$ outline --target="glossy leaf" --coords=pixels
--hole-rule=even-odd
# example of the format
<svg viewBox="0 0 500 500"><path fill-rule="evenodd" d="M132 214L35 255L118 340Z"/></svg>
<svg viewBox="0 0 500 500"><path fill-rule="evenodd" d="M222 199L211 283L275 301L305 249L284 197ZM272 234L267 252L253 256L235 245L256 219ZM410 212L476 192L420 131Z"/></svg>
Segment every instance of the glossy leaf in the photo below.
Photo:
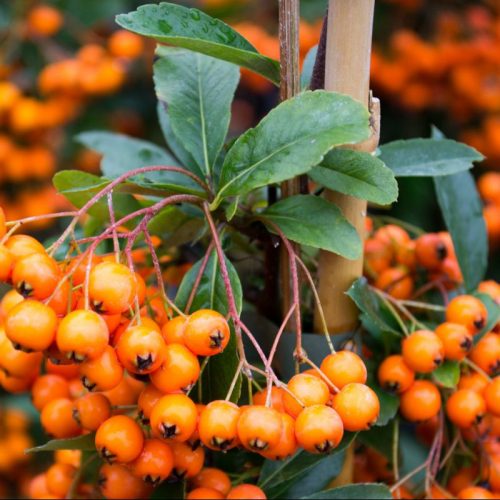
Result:
<svg viewBox="0 0 500 500"><path fill-rule="evenodd" d="M368 153L342 149L334 149L325 156L324 160L310 171L309 175L313 181L332 190L382 205L390 204L397 200L398 194L398 187L393 172L379 159Z"/></svg>
<svg viewBox="0 0 500 500"><path fill-rule="evenodd" d="M452 389L456 388L459 381L460 375L460 366L458 362L449 361L445 361L442 365L432 372L432 376L435 382L446 388Z"/></svg>
<svg viewBox="0 0 500 500"><path fill-rule="evenodd" d="M30 453L45 452L59 450L72 450L95 451L95 433L92 433L72 438L64 439L57 439L49 441L43 445L31 448L26 450L26 453Z"/></svg>
<svg viewBox="0 0 500 500"><path fill-rule="evenodd" d="M154 66L154 78L157 97L161 101L167 103L170 124L177 139L195 160L198 167L206 176L210 176L214 165L224 143L229 126L231 106L235 90L239 80L239 71L237 67L224 61L183 49L168 47L158 47L157 52L158 59Z"/></svg>
<svg viewBox="0 0 500 500"><path fill-rule="evenodd" d="M384 484L372 483L362 483L358 484L353 484L339 487L327 490L308 496L301 498L304 500L309 500L350 499L348 500L360 499L389 500L393 498L388 486Z"/></svg>
<svg viewBox="0 0 500 500"><path fill-rule="evenodd" d="M117 16L116 21L122 27L139 34L173 46L180 47L194 51L245 67L260 74L274 83L279 84L280 75L278 62L260 54L250 43L232 28L223 22L208 15L197 9L192 9L179 5L163 2L159 4L150 4L141 6L135 11Z"/></svg>
<svg viewBox="0 0 500 500"><path fill-rule="evenodd" d="M323 91L308 91L284 102L275 108L254 128L247 131L234 143L227 153L221 172L218 199L229 196L245 194L256 188L286 180L307 172L314 166L320 163L326 153L335 146L359 142L367 138L370 134L367 111L360 103L345 95Z"/></svg>
<svg viewBox="0 0 500 500"><path fill-rule="evenodd" d="M338 207L321 197L310 195L297 195L282 200L272 205L261 213L260 217L273 233L275 231L268 221L275 223L287 238L300 244L322 249L341 255L349 259L356 259L361 255L362 247L361 241L355 229L346 219Z"/></svg>
<svg viewBox="0 0 500 500"><path fill-rule="evenodd" d="M466 290L471 291L475 289L484 276L487 268L488 246L486 227L482 211L482 204L472 176L468 171L453 175L433 178L438 201L444 219L453 241L457 257L464 279Z"/></svg>
<svg viewBox="0 0 500 500"><path fill-rule="evenodd" d="M379 400L380 404L380 413L378 418L375 424L376 427L382 427L388 424L396 415L398 411L399 407L399 398L396 396L387 392L382 389L377 384L373 384L369 386L374 390Z"/></svg>
<svg viewBox="0 0 500 500"><path fill-rule="evenodd" d="M474 162L481 161L484 157L473 148L464 144L448 139L441 140L434 138L430 139L418 138L420 139L400 140L391 142L380 147L380 158L394 173L395 177L403 177L408 176L412 177L419 176L429 177L436 176L444 176L470 169Z"/></svg>

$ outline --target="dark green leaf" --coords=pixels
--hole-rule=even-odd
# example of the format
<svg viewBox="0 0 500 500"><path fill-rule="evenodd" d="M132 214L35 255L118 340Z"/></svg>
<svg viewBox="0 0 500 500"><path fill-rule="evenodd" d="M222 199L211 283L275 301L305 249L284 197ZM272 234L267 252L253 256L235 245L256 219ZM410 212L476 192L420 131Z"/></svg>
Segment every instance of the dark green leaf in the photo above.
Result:
<svg viewBox="0 0 500 500"><path fill-rule="evenodd" d="M103 175L111 179L119 177L125 173L138 168L149 166L178 166L178 162L165 150L150 142L115 133L97 131L80 133L76 138L79 142L103 155L101 166ZM201 187L191 179L181 173L175 172L158 171L142 174L129 179L140 186L153 187L171 192L194 194L203 194Z"/></svg>
<svg viewBox="0 0 500 500"><path fill-rule="evenodd" d="M375 500L380 499L389 500L393 498L390 490L387 485L374 483L353 484L322 491L313 495L302 497L303 500L312 500L347 499L351 500L358 499L373 499Z"/></svg>
<svg viewBox="0 0 500 500"><path fill-rule="evenodd" d="M119 25L133 32L152 38L162 43L184 48L236 64L247 68L260 74L274 83L279 84L280 75L278 62L260 54L256 50L250 43L227 24L196 9L192 9L179 5L168 3L161 3L157 5L152 4L140 6L136 11L117 16L116 21Z"/></svg>
<svg viewBox="0 0 500 500"><path fill-rule="evenodd" d="M286 237L301 244L330 251L349 259L356 259L361 255L362 247L361 241L355 229L346 219L338 207L321 197L310 195L299 195L286 198L272 205L261 213L261 217L264 223L270 221L278 226ZM273 226L268 224L270 230L274 231Z"/></svg>
<svg viewBox="0 0 500 500"><path fill-rule="evenodd" d="M487 233L482 211L482 204L472 176L468 171L453 175L433 178L439 204L445 221L453 241L457 257L463 275L466 291L473 291L484 277L487 267L488 247Z"/></svg>
<svg viewBox="0 0 500 500"><path fill-rule="evenodd" d="M393 172L379 159L368 153L342 149L334 149L326 155L321 164L315 167L309 172L309 176L316 182L330 189L365 200L382 205L387 205L397 200L398 194L398 187Z"/></svg>
<svg viewBox="0 0 500 500"><path fill-rule="evenodd" d="M483 156L473 148L449 139L420 139L400 140L391 142L380 147L381 153L379 157L394 173L396 177L412 176L423 176L427 177L438 176L444 176L470 169L473 163L482 160Z"/></svg>
<svg viewBox="0 0 500 500"><path fill-rule="evenodd" d="M32 448L26 450L26 453L44 452L48 451L63 450L72 450L95 451L95 433L91 433L73 438L63 439L58 439L49 441L43 445Z"/></svg>
<svg viewBox="0 0 500 500"><path fill-rule="evenodd" d="M483 302L487 309L488 313L488 318L485 326L478 334L474 335L473 341L476 345L479 341L486 333L491 331L500 320L500 305L495 302L489 295L482 293L475 292L473 295L479 298Z"/></svg>
<svg viewBox="0 0 500 500"><path fill-rule="evenodd" d="M435 382L446 388L454 389L457 385L460 377L460 368L459 363L452 361L445 361L442 365L432 372L432 376Z"/></svg>
<svg viewBox="0 0 500 500"><path fill-rule="evenodd" d="M396 396L387 392L382 389L376 384L369 385L374 391L379 399L380 405L380 413L378 418L374 426L380 427L384 427L394 418L398 411L399 407L399 398Z"/></svg>
<svg viewBox="0 0 500 500"><path fill-rule="evenodd" d="M310 49L305 58L303 63L301 76L300 81L301 79L301 89L304 90L308 89L310 85L313 73L314 66L316 59L318 49L317 45Z"/></svg>
<svg viewBox="0 0 500 500"><path fill-rule="evenodd" d="M345 95L323 91L307 91L281 104L270 112L256 127L247 131L232 145L226 156L221 173L218 199L229 196L245 194L256 188L286 180L305 173L320 162L325 154L334 146L359 142L367 138L370 134L367 111L362 104Z"/></svg>
<svg viewBox="0 0 500 500"><path fill-rule="evenodd" d="M376 450L390 460L391 460L392 456L393 424L389 424L382 427L375 426L368 430L360 433L358 435L357 441Z"/></svg>
<svg viewBox="0 0 500 500"><path fill-rule="evenodd" d="M229 63L183 49L168 47L159 47L156 52L159 57L154 66L154 77L156 93L159 100L167 103L171 127L177 139L195 160L198 167L207 176L211 175L216 160L225 141L229 125L231 105L236 87L239 80L239 71L237 67Z"/></svg>
<svg viewBox="0 0 500 500"><path fill-rule="evenodd" d="M300 486L296 486L306 477L313 476L318 483L315 491L327 485L340 472L337 454L343 457L343 453L354 439L355 433L346 433L338 447L329 456L319 455L314 455L302 450L297 453L293 456L283 461L276 461L266 460L262 467L258 485L263 488L269 498L286 497L289 491L299 491ZM311 483L308 479L306 488L311 487ZM296 498L296 496L291 496L288 498Z"/></svg>
<svg viewBox="0 0 500 500"><path fill-rule="evenodd" d="M213 400L225 398L239 364L235 334L232 330L229 344L221 354L211 357L203 373L202 381L203 395L203 400L207 402ZM208 261L197 292L194 298L190 311L206 308L217 310L226 316L229 311L225 287L221 276L220 267L214 250ZM200 259L185 275L179 288L175 302L181 309L185 309L197 276L200 270L202 261ZM242 306L242 290L240 281L237 273L230 261L226 257L226 261L237 308L240 313ZM232 401L238 401L241 390L241 376L239 379L231 398Z"/></svg>

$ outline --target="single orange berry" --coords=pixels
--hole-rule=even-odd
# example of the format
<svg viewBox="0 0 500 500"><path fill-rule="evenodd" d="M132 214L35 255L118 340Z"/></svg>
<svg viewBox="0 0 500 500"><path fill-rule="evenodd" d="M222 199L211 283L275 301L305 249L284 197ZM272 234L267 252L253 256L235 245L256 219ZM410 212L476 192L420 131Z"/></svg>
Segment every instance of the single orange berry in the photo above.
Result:
<svg viewBox="0 0 500 500"><path fill-rule="evenodd" d="M253 500L264 500L267 498L265 494L262 489L254 485L250 484L243 483L231 489L225 499L232 500L242 499Z"/></svg>
<svg viewBox="0 0 500 500"><path fill-rule="evenodd" d="M437 233L430 233L420 236L416 241L415 252L416 254L417 262L423 267L430 270L438 270L448 254L447 246L445 240Z"/></svg>
<svg viewBox="0 0 500 500"><path fill-rule="evenodd" d="M401 393L408 389L413 383L415 379L415 374L413 370L408 367L404 361L403 356L399 355L392 355L384 359L384 360L380 365L378 371L378 379L381 386L387 391L397 393Z"/></svg>
<svg viewBox="0 0 500 500"><path fill-rule="evenodd" d="M407 243L410 241L410 237L407 231L399 226L393 224L389 224L377 229L374 234L374 238L394 248Z"/></svg>
<svg viewBox="0 0 500 500"><path fill-rule="evenodd" d="M111 390L117 387L123 379L123 368L117 358L115 351L111 346L107 346L99 357L95 359L89 359L80 365L80 374L83 385L88 391L106 391Z"/></svg>
<svg viewBox="0 0 500 500"><path fill-rule="evenodd" d="M237 405L229 401L212 401L201 412L198 425L199 437L203 444L211 449L225 451L232 448L238 444L237 435L237 426L240 415L240 410Z"/></svg>
<svg viewBox="0 0 500 500"><path fill-rule="evenodd" d="M6 336L3 327L0 327L0 367L7 375L20 378L31 378L36 376L39 372L43 354L39 352L28 353L15 349L11 341Z"/></svg>
<svg viewBox="0 0 500 500"><path fill-rule="evenodd" d="M144 482L152 486L156 486L169 477L173 469L174 461L174 455L169 445L164 442L157 439L146 439L142 451L138 458L130 464L132 472L135 476L142 478Z"/></svg>
<svg viewBox="0 0 500 500"><path fill-rule="evenodd" d="M382 271L375 281L375 287L384 291L396 299L408 299L412 295L414 287L414 281L410 274L408 269L404 266L399 266L395 267L392 267Z"/></svg>
<svg viewBox="0 0 500 500"><path fill-rule="evenodd" d="M321 364L320 369L328 378L336 388L341 389L346 385L350 383L359 383L364 384L367 379L367 372L366 367L362 359L355 353L347 350L343 350L329 355L325 357Z"/></svg>
<svg viewBox="0 0 500 500"><path fill-rule="evenodd" d="M479 393L483 394L485 390L488 385L488 378L484 375L480 373L473 371L475 372L463 373L460 377L457 388L460 389L469 389Z"/></svg>
<svg viewBox="0 0 500 500"><path fill-rule="evenodd" d="M55 463L46 471L46 482L48 491L52 494L60 498L65 498L70 489L77 470L74 466L66 464Z"/></svg>
<svg viewBox="0 0 500 500"><path fill-rule="evenodd" d="M195 431L197 422L197 411L194 402L188 397L182 394L169 394L161 398L152 409L150 420L152 431L154 436L166 439L182 442L188 440Z"/></svg>
<svg viewBox="0 0 500 500"><path fill-rule="evenodd" d="M281 413L282 423L282 433L277 445L262 452L261 455L272 460L283 460L293 455L297 450L298 446L295 434L295 420L289 415L285 413Z"/></svg>
<svg viewBox="0 0 500 500"><path fill-rule="evenodd" d="M57 317L54 311L49 307L37 301L29 299L21 302L8 312L5 322L5 333L16 349L23 350L27 352L34 351L42 351L48 348L54 340L56 333L57 321Z"/></svg>
<svg viewBox="0 0 500 500"><path fill-rule="evenodd" d="M499 375L500 369L500 334L492 332L489 332L474 346L469 355L470 359L481 369L491 376Z"/></svg>
<svg viewBox="0 0 500 500"><path fill-rule="evenodd" d="M77 423L73 420L72 416L73 404L71 400L66 398L61 398L48 402L43 408L41 412L41 423L46 433L58 439L62 439L77 436L80 432L80 428Z"/></svg>
<svg viewBox="0 0 500 500"><path fill-rule="evenodd" d="M329 386L323 380L315 376L304 373L300 373L291 378L287 385L288 389L291 393L285 392L283 396L283 401L286 412L296 418L303 408L314 405L323 405L327 403L330 396Z"/></svg>
<svg viewBox="0 0 500 500"><path fill-rule="evenodd" d="M196 488L209 488L217 491L225 497L231 488L231 481L228 475L220 469L209 467L205 467L191 480L191 484Z"/></svg>
<svg viewBox="0 0 500 500"><path fill-rule="evenodd" d="M274 447L278 444L282 431L282 422L281 415L274 409L263 406L249 406L241 410L240 417L237 424L238 437L242 445L246 448L252 451L261 452Z"/></svg>
<svg viewBox="0 0 500 500"><path fill-rule="evenodd" d="M161 365L156 371L150 374L150 380L158 389L165 393L170 393L178 391L188 392L199 378L201 369L197 358L191 351L181 344L169 344L164 347L162 352L163 358Z"/></svg>
<svg viewBox="0 0 500 500"><path fill-rule="evenodd" d="M32 31L38 35L49 37L57 33L60 29L63 23L63 18L60 12L56 9L48 5L38 5L29 12L27 20L28 26Z"/></svg>
<svg viewBox="0 0 500 500"><path fill-rule="evenodd" d="M176 316L176 317L168 321L163 325L162 330L162 335L166 343L169 344L173 343L184 344L184 335L185 327L187 322L187 318L183 316Z"/></svg>
<svg viewBox="0 0 500 500"><path fill-rule="evenodd" d="M484 393L484 397L486 404L488 412L496 417L500 417L500 376L497 376L489 383L485 389Z"/></svg>
<svg viewBox="0 0 500 500"><path fill-rule="evenodd" d="M444 351L443 344L439 337L433 332L429 330L417 330L403 340L402 345L402 353L404 361L412 370L422 373L429 373L436 369L442 362L444 358Z"/></svg>
<svg viewBox="0 0 500 500"><path fill-rule="evenodd" d="M459 492L475 482L478 476L479 471L476 463L468 467L464 467L460 468L457 472L452 475L448 481L447 488L453 496L457 496Z"/></svg>
<svg viewBox="0 0 500 500"><path fill-rule="evenodd" d="M108 419L100 425L96 432L95 441L96 448L103 459L110 463L116 462L123 463L131 462L138 458L143 448L144 440L144 436L142 431L138 424L130 417L122 415L117 415Z"/></svg>
<svg viewBox="0 0 500 500"><path fill-rule="evenodd" d="M373 390L364 384L352 383L345 386L334 398L334 408L340 416L346 430L353 431L359 431L368 429L375 423L379 415L380 409L380 404L377 396Z"/></svg>
<svg viewBox="0 0 500 500"><path fill-rule="evenodd" d="M400 410L404 418L412 422L420 422L428 420L432 418L438 414L441 407L441 396L439 391L433 383L425 380L416 380L411 387L404 392L400 398Z"/></svg>
<svg viewBox="0 0 500 500"><path fill-rule="evenodd" d="M10 252L13 257L15 262L26 256L30 255L34 253L40 253L44 254L46 253L45 249L41 243L40 243L34 238L27 235L13 235L5 242L5 246Z"/></svg>
<svg viewBox="0 0 500 500"><path fill-rule="evenodd" d="M54 460L58 463L71 465L76 468L80 467L82 454L81 450L56 450L54 453Z"/></svg>
<svg viewBox="0 0 500 500"><path fill-rule="evenodd" d="M192 490L187 494L186 499L189 500L212 500L212 499L216 500L225 498L225 496L217 490L211 488L203 487L199 487Z"/></svg>
<svg viewBox="0 0 500 500"><path fill-rule="evenodd" d="M10 280L14 263L14 259L10 251L4 245L0 245L0 282L7 282Z"/></svg>
<svg viewBox="0 0 500 500"><path fill-rule="evenodd" d="M60 323L58 328L56 337L57 345L60 351L66 354L67 358L77 362L81 362L90 359L97 359L102 355L108 344L109 338L109 334L107 326L103 319L95 312L87 310L76 310L65 316Z"/></svg>
<svg viewBox="0 0 500 500"><path fill-rule="evenodd" d="M29 498L34 499L43 499L47 498L50 494L47 487L46 473L42 473L35 476L29 481L28 488L28 492Z"/></svg>
<svg viewBox="0 0 500 500"><path fill-rule="evenodd" d="M203 448L199 447L193 450L191 446L183 442L176 442L174 441L169 443L174 457L174 464L172 474L173 477L178 480L193 478L199 474L203 467L205 458L205 453Z"/></svg>
<svg viewBox="0 0 500 500"><path fill-rule="evenodd" d="M435 331L436 335L439 337L443 344L445 358L450 360L459 361L463 360L472 347L472 337L467 328L463 325L446 322L437 327Z"/></svg>
<svg viewBox="0 0 500 500"><path fill-rule="evenodd" d="M474 486L469 487L465 488L458 493L457 498L460 500L485 500L494 499L495 497L490 491L482 487Z"/></svg>
<svg viewBox="0 0 500 500"><path fill-rule="evenodd" d="M140 422L144 425L149 425L150 421L150 417L153 407L164 394L163 392L158 389L152 384L148 384L139 395L138 403L139 415Z"/></svg>
<svg viewBox="0 0 500 500"><path fill-rule="evenodd" d="M83 429L91 431L96 431L99 427L102 424L111 417L111 405L108 399L105 395L97 393L90 393L78 398L74 403L74 407L72 415L75 420Z"/></svg>
<svg viewBox="0 0 500 500"><path fill-rule="evenodd" d="M150 488L139 478L133 475L129 469L121 465L115 464L106 464L101 467L99 473L98 484L104 497L108 499L130 499L147 498L151 492Z"/></svg>
<svg viewBox="0 0 500 500"><path fill-rule="evenodd" d="M462 428L468 428L481 422L486 412L486 404L484 398L476 392L471 390L458 390L449 397L446 404L446 412L448 417L453 424Z"/></svg>
<svg viewBox="0 0 500 500"><path fill-rule="evenodd" d="M488 317L488 313L484 304L478 299L470 295L462 295L452 299L449 303L446 310L446 320L449 322L461 324L467 328L472 335L478 333L486 324Z"/></svg>
<svg viewBox="0 0 500 500"><path fill-rule="evenodd" d="M68 381L61 376L48 374L38 377L32 387L32 402L36 409L40 411L51 401L62 398L70 398Z"/></svg>
<svg viewBox="0 0 500 500"><path fill-rule="evenodd" d="M139 36L126 30L118 30L111 35L108 41L108 48L111 54L116 57L121 57L129 59L134 59L141 55L144 49L144 44L142 38Z"/></svg>
<svg viewBox="0 0 500 500"><path fill-rule="evenodd" d="M206 309L197 311L189 316L184 332L184 344L195 354L201 356L211 356L219 353L223 351L229 342L230 334L229 326L225 318L218 312Z"/></svg>

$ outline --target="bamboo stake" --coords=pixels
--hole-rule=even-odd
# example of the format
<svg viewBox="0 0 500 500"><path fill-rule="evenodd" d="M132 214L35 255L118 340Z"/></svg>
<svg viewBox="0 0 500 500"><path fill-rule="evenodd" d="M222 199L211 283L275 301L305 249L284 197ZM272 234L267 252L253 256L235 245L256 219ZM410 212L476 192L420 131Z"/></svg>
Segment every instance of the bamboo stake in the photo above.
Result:
<svg viewBox="0 0 500 500"><path fill-rule="evenodd" d="M325 66L325 89L349 95L371 109L373 132L372 138L364 143L356 146L357 150L372 152L377 148L380 113L378 101L371 104L369 86L373 17L375 0L329 0ZM362 275L363 265L363 257L353 262L331 253L321 252L319 260L319 296L322 303L329 332L336 334L351 331L358 325L358 312L354 304L345 293L355 279ZM325 195L327 199L336 204L364 239L367 202L339 193L328 191ZM330 486L332 487L352 483L354 464L354 450L352 446L347 449L344 465L340 474ZM315 319L315 331L320 331L319 317L316 310Z"/></svg>

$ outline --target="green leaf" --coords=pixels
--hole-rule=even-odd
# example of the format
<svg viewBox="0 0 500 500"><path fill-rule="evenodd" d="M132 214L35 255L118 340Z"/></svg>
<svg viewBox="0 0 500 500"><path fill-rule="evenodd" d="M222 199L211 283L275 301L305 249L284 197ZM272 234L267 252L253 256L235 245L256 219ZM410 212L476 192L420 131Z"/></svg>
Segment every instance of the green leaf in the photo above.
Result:
<svg viewBox="0 0 500 500"><path fill-rule="evenodd" d="M138 168L149 166L178 166L178 162L165 150L154 144L140 139L132 138L122 134L98 131L86 132L77 135L76 140L87 147L103 154L101 168L103 175L111 179L119 177L125 173ZM170 192L202 195L203 191L194 181L182 173L174 172L158 171L135 176L129 180L140 186L152 187Z"/></svg>
<svg viewBox="0 0 500 500"><path fill-rule="evenodd" d="M355 229L343 215L339 208L330 202L320 197L312 195L297 195L282 200L272 205L261 213L259 217L268 225L270 230L274 232L274 228L268 224L268 220L277 225L286 237L301 244L329 251L350 259L356 259L361 255L362 249L361 241Z"/></svg>
<svg viewBox="0 0 500 500"><path fill-rule="evenodd" d="M408 176L412 177L419 176L429 177L434 176L444 176L470 169L473 163L482 160L483 156L473 148L461 143L448 139L420 139L400 140L391 142L380 147L380 158L394 173L395 177L403 177Z"/></svg>
<svg viewBox="0 0 500 500"><path fill-rule="evenodd" d="M229 125L231 106L235 90L239 80L239 71L237 67L229 63L183 49L168 47L159 47L156 52L159 57L154 66L154 77L156 93L159 100L167 103L171 127L177 139L195 160L198 167L207 176L211 175L216 160L225 141Z"/></svg>
<svg viewBox="0 0 500 500"><path fill-rule="evenodd" d="M389 500L393 498L390 490L387 485L375 483L364 483L359 484L353 484L322 491L312 495L301 498L304 500L314 500L347 499L351 500L358 499L373 499L375 500L380 499Z"/></svg>
<svg viewBox="0 0 500 500"><path fill-rule="evenodd" d="M334 149L326 155L321 164L313 168L309 173L312 180L330 189L375 203L382 205L387 205L397 200L398 194L398 187L393 172L379 159L368 153L342 149Z"/></svg>
<svg viewBox="0 0 500 500"><path fill-rule="evenodd" d="M301 89L304 90L309 89L311 81L318 50L318 46L316 45L310 49L305 58L303 64L302 71L300 79Z"/></svg>
<svg viewBox="0 0 500 500"><path fill-rule="evenodd" d="M135 11L117 16L116 21L119 25L131 31L154 39L159 42L184 48L210 56L245 67L263 76L278 85L280 78L279 62L260 54L246 39L225 23L206 14L196 9L192 9L179 5L163 2L157 5L151 4L141 6Z"/></svg>
<svg viewBox="0 0 500 500"><path fill-rule="evenodd" d="M482 211L482 204L472 176L468 171L444 177L433 178L438 201L444 219L453 241L457 257L463 276L466 290L471 291L475 289L484 276L487 268L488 246L486 227Z"/></svg>
<svg viewBox="0 0 500 500"><path fill-rule="evenodd" d="M239 364L235 334L232 330L229 343L223 352L210 358L202 377L203 400L207 402L213 400L225 398ZM225 287L222 278L219 264L215 250L211 254L202 276L197 293L194 298L190 311L206 308L217 310L223 315L227 315L229 310ZM178 307L185 311L188 300L201 267L202 260L199 260L185 275L179 288L175 301ZM241 312L242 306L242 289L238 274L230 261L226 257L226 263L238 311ZM241 387L241 375L232 394L231 401L236 402L239 398ZM192 393L197 393L195 388Z"/></svg>
<svg viewBox="0 0 500 500"><path fill-rule="evenodd" d="M380 413L378 418L374 426L380 427L384 427L394 418L398 411L399 407L399 398L396 396L385 391L376 384L371 384L370 386L374 391L379 399L380 405Z"/></svg>
<svg viewBox="0 0 500 500"><path fill-rule="evenodd" d="M306 490L310 489L314 491L326 487L333 478L340 472L344 456L345 449L351 444L355 437L355 433L345 433L340 445L329 455L314 455L302 450L286 460L280 461L266 460L262 466L258 484L266 493L268 498L297 498L296 492L301 495L308 494ZM307 481L303 487L299 484L307 477ZM316 481L316 487L313 486Z"/></svg>
<svg viewBox="0 0 500 500"><path fill-rule="evenodd" d="M486 333L490 332L500 320L500 305L495 302L489 295L479 292L475 292L473 295L480 299L486 307L488 312L488 318L485 327L478 333L474 335L473 342L475 346Z"/></svg>
<svg viewBox="0 0 500 500"><path fill-rule="evenodd" d="M158 100L157 107L157 113L161 129L166 143L170 151L172 151L175 156L184 167L187 168L201 178L203 177L203 172L198 167L193 157L183 146L179 141L172 130L171 121L168 113L167 104Z"/></svg>
<svg viewBox="0 0 500 500"><path fill-rule="evenodd" d="M460 366L458 362L450 361L445 361L442 365L432 372L432 376L435 382L446 388L453 389L457 386L460 376Z"/></svg>
<svg viewBox="0 0 500 500"><path fill-rule="evenodd" d="M95 433L92 433L72 438L64 439L57 439L49 441L42 445L25 450L26 453L33 453L60 450L72 450L95 451Z"/></svg>
<svg viewBox="0 0 500 500"><path fill-rule="evenodd" d="M365 277L361 277L352 284L350 288L346 293L355 303L360 310L367 315L374 324L384 332L389 332L397 334L400 333L390 326L384 319L381 314L381 304L376 294L369 289L367 280Z"/></svg>
<svg viewBox="0 0 500 500"><path fill-rule="evenodd" d="M323 91L307 91L282 103L271 111L256 127L245 132L229 149L222 167L218 198L245 194L259 187L283 181L305 173L320 162L325 154L335 146L359 142L370 136L368 113L362 104L342 94Z"/></svg>

